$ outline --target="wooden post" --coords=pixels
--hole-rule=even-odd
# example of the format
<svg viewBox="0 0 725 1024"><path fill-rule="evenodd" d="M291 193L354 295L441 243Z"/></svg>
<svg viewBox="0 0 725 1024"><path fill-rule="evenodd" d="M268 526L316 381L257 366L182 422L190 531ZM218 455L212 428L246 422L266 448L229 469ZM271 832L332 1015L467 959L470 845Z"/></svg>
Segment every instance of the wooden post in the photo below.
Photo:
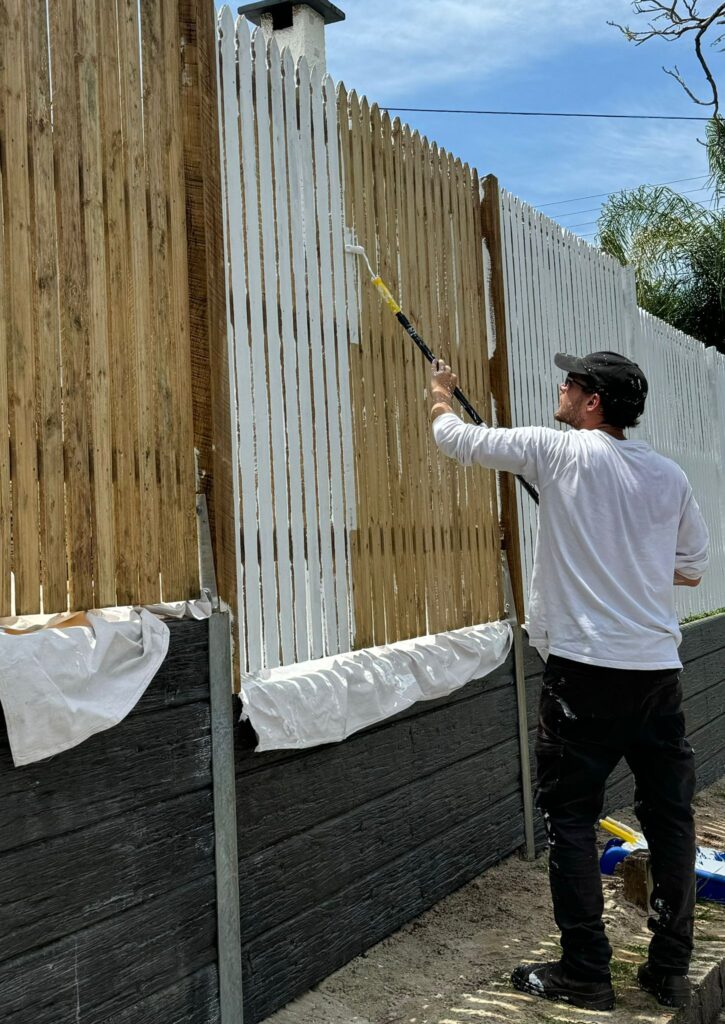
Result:
<svg viewBox="0 0 725 1024"><path fill-rule="evenodd" d="M216 59L217 45L214 0L179 0L179 24L181 51L182 112L184 131L184 157L194 413L194 445L198 454L199 488L207 497L220 597L236 611L236 570L232 471L229 368L227 353L225 287Z"/></svg>
<svg viewBox="0 0 725 1024"><path fill-rule="evenodd" d="M518 719L522 793L524 815L526 859L535 859L535 846L533 816L533 796L531 780L522 627L524 619L524 599L516 484L513 473L500 473L501 521L504 555L510 586L510 599L515 607L511 610ZM484 193L482 205L482 234L488 248L491 269L490 296L495 337L495 350L489 362L491 388L497 410L497 426L512 427L504 280L504 260L501 231L499 180L493 175L488 175L484 180Z"/></svg>
<svg viewBox="0 0 725 1024"><path fill-rule="evenodd" d="M499 183L495 175L488 175L484 180L484 195L482 205L482 234L489 251L491 270L490 292L496 344L495 351L489 362L489 366L492 394L496 402L498 426L512 427L504 281L504 262L501 233ZM509 567L517 622L522 625L524 619L524 603L523 578L517 506L516 480L512 474L502 473L500 479L502 535Z"/></svg>

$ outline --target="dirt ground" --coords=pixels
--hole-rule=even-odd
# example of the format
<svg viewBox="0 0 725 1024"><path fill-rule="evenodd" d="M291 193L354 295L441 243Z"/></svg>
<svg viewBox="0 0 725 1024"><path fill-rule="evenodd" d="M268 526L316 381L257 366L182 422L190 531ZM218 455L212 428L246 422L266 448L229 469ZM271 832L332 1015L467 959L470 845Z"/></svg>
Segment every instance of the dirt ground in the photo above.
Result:
<svg viewBox="0 0 725 1024"><path fill-rule="evenodd" d="M618 1006L608 1015L573 1009L515 992L508 983L511 970L518 962L556 959L559 952L558 935L553 921L547 876L547 859L545 854L531 864L515 856L483 874L270 1018L266 1024L490 1024L591 1023L599 1019L623 1024L665 1024L673 1015L636 987L635 968L645 957L649 936L644 912L623 900L620 878L604 879L607 930L615 952L612 968ZM725 957L725 905L699 902L697 910L696 951L690 976L696 982ZM725 849L725 777L696 798L698 841L703 846ZM614 817L634 825L637 821L630 807L614 813Z"/></svg>

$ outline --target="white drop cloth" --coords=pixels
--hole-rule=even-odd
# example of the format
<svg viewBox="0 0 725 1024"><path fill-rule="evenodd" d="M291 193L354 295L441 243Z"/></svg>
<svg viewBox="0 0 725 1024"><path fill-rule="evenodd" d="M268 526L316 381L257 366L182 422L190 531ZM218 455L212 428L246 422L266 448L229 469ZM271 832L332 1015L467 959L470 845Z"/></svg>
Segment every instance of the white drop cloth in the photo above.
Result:
<svg viewBox="0 0 725 1024"><path fill-rule="evenodd" d="M259 739L257 750L299 749L342 740L352 733L398 713L416 702L445 696L469 682L486 676L503 663L511 647L512 633L508 622L496 622L400 642L286 667L277 668L242 677L240 693L243 703L242 717L249 720Z"/></svg>
<svg viewBox="0 0 725 1024"><path fill-rule="evenodd" d="M86 621L90 624L63 628L61 616L59 626L39 628L23 635L10 635L0 630L0 693L14 764L20 766L58 754L119 723L135 706L158 670L168 650L169 628L162 620L145 609L120 608L87 613ZM29 624L27 620L15 620L11 623L15 629Z"/></svg>

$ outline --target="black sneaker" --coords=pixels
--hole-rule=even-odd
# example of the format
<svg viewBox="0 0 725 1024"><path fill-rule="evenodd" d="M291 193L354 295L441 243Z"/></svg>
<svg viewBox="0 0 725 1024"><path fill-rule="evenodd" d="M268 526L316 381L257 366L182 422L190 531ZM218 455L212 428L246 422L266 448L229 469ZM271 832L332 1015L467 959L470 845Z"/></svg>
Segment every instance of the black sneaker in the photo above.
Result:
<svg viewBox="0 0 725 1024"><path fill-rule="evenodd" d="M521 964L513 972L511 978L514 988L520 991L543 998L568 1003L573 1006L598 1011L609 1011L615 1006L615 996L610 980L603 981L581 980L568 975L561 963L557 962L530 964Z"/></svg>
<svg viewBox="0 0 725 1024"><path fill-rule="evenodd" d="M656 997L661 1005L669 1007L685 1007L689 1005L691 1000L691 984L688 976L675 975L652 968L647 961L638 968L637 981L640 988Z"/></svg>

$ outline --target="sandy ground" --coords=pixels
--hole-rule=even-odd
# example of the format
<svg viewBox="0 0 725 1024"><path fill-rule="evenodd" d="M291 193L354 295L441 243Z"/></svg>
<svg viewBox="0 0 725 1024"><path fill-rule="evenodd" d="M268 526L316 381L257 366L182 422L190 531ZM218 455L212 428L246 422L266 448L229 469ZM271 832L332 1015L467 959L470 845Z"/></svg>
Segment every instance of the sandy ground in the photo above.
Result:
<svg viewBox="0 0 725 1024"><path fill-rule="evenodd" d="M559 951L558 936L553 920L547 878L547 859L545 854L532 864L513 857L493 868L331 976L313 990L268 1019L267 1024L507 1024L534 1024L540 1022L588 1024L598 1020L627 1024L664 1024L673 1016L635 986L635 968L645 957L649 938L645 913L622 899L622 884L619 878L604 879L608 936L615 950L612 971L618 1002L609 1015L573 1009L515 992L508 983L511 970L518 962L557 959ZM694 983L725 956L725 905L702 903L697 908L696 951L691 974ZM725 778L696 797L698 841L702 845L725 849ZM614 813L615 817L636 826L636 819L630 807Z"/></svg>

